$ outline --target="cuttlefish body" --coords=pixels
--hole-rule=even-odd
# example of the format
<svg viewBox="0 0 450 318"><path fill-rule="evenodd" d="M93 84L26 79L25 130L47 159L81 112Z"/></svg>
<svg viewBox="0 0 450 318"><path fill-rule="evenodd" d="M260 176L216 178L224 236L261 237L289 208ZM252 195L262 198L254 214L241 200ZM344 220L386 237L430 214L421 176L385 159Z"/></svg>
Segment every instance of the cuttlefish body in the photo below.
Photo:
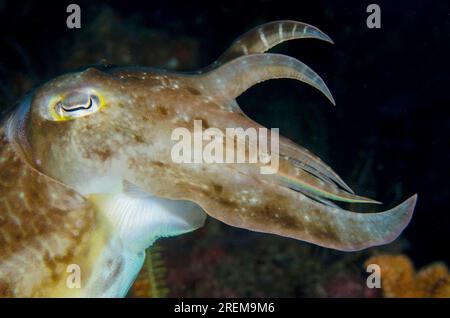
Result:
<svg viewBox="0 0 450 318"><path fill-rule="evenodd" d="M0 296L93 296L120 297L126 294L143 263L146 248L159 238L177 235L195 230L203 225L207 214L232 226L289 237L344 251L353 251L390 242L398 236L410 220L416 201L415 195L393 209L380 213L356 213L347 211L330 201L377 203L370 199L358 196L319 158L287 139L280 137L278 150L279 168L275 174L262 174L260 168L263 163L178 163L173 160L173 131L180 126L193 132L194 120L201 120L204 127L214 127L223 131L231 127L247 129L263 127L246 117L234 99L252 86L262 81L278 78L298 79L317 88L333 102L330 92L317 74L298 60L284 55L263 53L275 45L289 39L312 38L332 42L327 36L315 27L294 21L279 21L263 25L244 34L211 66L195 74L182 74L139 68L90 69L61 76L43 85L25 97L14 111L2 121L0 132Z"/></svg>

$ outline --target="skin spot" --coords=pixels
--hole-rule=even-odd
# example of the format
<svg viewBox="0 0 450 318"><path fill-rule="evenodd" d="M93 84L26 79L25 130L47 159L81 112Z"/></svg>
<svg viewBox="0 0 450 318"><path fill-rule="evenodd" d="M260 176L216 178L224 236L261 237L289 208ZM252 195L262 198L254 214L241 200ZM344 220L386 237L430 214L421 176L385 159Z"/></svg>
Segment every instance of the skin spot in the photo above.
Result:
<svg viewBox="0 0 450 318"><path fill-rule="evenodd" d="M193 129L192 128L192 123L190 123L190 122L183 119L180 119L176 121L175 124L178 127L183 127L188 129L189 130Z"/></svg>
<svg viewBox="0 0 450 318"><path fill-rule="evenodd" d="M168 114L168 110L165 106L159 105L158 104L155 108L155 111L159 114L163 116L167 116Z"/></svg>
<svg viewBox="0 0 450 318"><path fill-rule="evenodd" d="M288 214L283 211L279 211L278 207L271 204L266 204L261 207L256 208L255 211L259 211L254 215L262 219L266 222L273 222L280 225L285 229L300 232L304 232L304 227L302 223L295 217Z"/></svg>
<svg viewBox="0 0 450 318"><path fill-rule="evenodd" d="M235 210L239 208L240 206L239 204L235 202L230 200L229 198L225 197L218 196L220 197L216 197L216 201L220 204L231 209L235 209Z"/></svg>
<svg viewBox="0 0 450 318"><path fill-rule="evenodd" d="M188 86L186 88L191 94L195 95L199 95L201 94L200 91L199 91L196 89L192 87Z"/></svg>
<svg viewBox="0 0 450 318"><path fill-rule="evenodd" d="M58 278L58 274L56 270L57 264L56 260L50 257L50 256L47 251L45 254L43 259L46 266L50 271L51 275L51 279L53 282L57 282L59 277Z"/></svg>
<svg viewBox="0 0 450 318"><path fill-rule="evenodd" d="M206 197L210 198L214 198L216 202L225 207L236 210L239 209L240 205L236 202L229 198L223 190L224 190L222 186L218 185L212 184L212 188L209 191L202 188L200 188L196 189L196 191L202 194ZM217 191L220 190L220 192Z"/></svg>
<svg viewBox="0 0 450 318"><path fill-rule="evenodd" d="M0 280L0 296L1 298L5 298L14 297L14 296L13 292L11 288L7 282L3 280Z"/></svg>
<svg viewBox="0 0 450 318"><path fill-rule="evenodd" d="M200 120L202 123L202 127L203 129L207 129L211 127L210 126L207 120L202 118L196 118L193 120Z"/></svg>
<svg viewBox="0 0 450 318"><path fill-rule="evenodd" d="M213 190L218 194L222 193L223 191L223 186L218 184L213 183L212 186Z"/></svg>
<svg viewBox="0 0 450 318"><path fill-rule="evenodd" d="M162 168L166 166L167 165L160 161L153 161L153 164L158 167Z"/></svg>
<svg viewBox="0 0 450 318"><path fill-rule="evenodd" d="M133 136L134 140L138 143L144 143L144 138L143 140L142 136L135 134Z"/></svg>
<svg viewBox="0 0 450 318"><path fill-rule="evenodd" d="M107 148L102 149L100 148L96 148L92 150L93 154L99 157L102 161L106 161L107 160L112 156L112 152L111 149Z"/></svg>
<svg viewBox="0 0 450 318"><path fill-rule="evenodd" d="M338 234L335 229L333 229L331 225L329 223L325 222L320 222L316 224L310 224L310 226L308 226L308 230L311 235L316 238L324 242L339 242L341 241Z"/></svg>

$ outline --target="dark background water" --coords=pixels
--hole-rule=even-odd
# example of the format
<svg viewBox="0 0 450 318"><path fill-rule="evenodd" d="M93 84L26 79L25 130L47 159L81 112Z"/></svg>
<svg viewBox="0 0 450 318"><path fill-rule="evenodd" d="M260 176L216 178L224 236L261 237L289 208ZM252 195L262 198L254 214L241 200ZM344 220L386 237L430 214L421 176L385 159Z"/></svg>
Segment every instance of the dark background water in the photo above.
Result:
<svg viewBox="0 0 450 318"><path fill-rule="evenodd" d="M65 23L67 17L65 1L0 1L0 105L3 109L12 104L28 89L59 74L90 64L97 63L102 57L112 64L157 64L148 66L170 67L182 70L192 70L209 64L223 52L238 35L259 24L277 19L291 19L309 23L320 28L335 41L335 45L309 40L292 41L277 47L271 51L290 55L303 61L321 75L334 95L338 106L333 107L314 89L290 80L269 81L250 89L237 100L249 116L268 127L280 127L280 132L316 153L360 194L371 196L385 203L384 208L389 208L417 192L419 197L415 215L402 236L407 246L403 249L418 267L437 260L450 261L449 244L450 222L450 136L450 75L450 5L448 1L239 1L178 2L164 1L71 1L80 5L82 10L82 29L69 30ZM372 2L381 5L382 29L368 29L366 25L366 6ZM239 230L229 230L236 235L249 235Z"/></svg>

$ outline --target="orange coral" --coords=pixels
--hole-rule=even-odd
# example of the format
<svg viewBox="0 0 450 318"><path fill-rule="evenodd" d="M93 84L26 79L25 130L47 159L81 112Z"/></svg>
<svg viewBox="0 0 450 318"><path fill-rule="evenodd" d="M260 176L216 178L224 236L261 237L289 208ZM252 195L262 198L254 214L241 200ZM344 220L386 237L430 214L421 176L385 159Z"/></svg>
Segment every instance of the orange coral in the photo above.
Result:
<svg viewBox="0 0 450 318"><path fill-rule="evenodd" d="M384 297L409 297L413 298L432 297L440 298L445 297L450 297L450 275L447 266L443 263L439 262L431 264L416 272L412 262L406 255L378 255L370 258L364 263L366 267L370 264L376 264L380 266L382 287Z"/></svg>

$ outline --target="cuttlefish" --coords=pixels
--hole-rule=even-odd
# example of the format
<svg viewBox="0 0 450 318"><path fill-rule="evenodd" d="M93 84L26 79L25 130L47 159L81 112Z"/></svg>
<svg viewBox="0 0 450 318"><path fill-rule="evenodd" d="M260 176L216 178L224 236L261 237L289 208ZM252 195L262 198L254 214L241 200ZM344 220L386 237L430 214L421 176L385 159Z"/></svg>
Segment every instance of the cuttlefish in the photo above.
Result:
<svg viewBox="0 0 450 318"><path fill-rule="evenodd" d="M279 160L278 170L271 174L261 174L259 168L264 163L175 163L170 155L175 142L171 137L175 128L183 127L192 132L194 120L201 120L205 128L212 127L225 131L228 127L264 128L245 115L235 99L252 86L263 81L280 78L296 79L317 88L334 104L333 97L321 78L305 64L289 56L264 52L281 42L293 39L311 38L332 42L328 36L313 26L295 21L278 21L262 25L244 34L213 64L195 73L180 73L137 67L91 67L55 78L30 92L19 103L0 123L0 294L5 297L87 296L100 297L120 297L125 295L143 264L146 249L158 239L190 232L203 226L207 215L235 227L287 237L342 251L354 251L391 242L398 236L409 222L416 202L416 194L390 210L378 213L357 213L345 210L338 202L361 203L379 203L374 200L356 195L333 170L312 153L284 137L279 136L279 148L275 154Z"/></svg>

